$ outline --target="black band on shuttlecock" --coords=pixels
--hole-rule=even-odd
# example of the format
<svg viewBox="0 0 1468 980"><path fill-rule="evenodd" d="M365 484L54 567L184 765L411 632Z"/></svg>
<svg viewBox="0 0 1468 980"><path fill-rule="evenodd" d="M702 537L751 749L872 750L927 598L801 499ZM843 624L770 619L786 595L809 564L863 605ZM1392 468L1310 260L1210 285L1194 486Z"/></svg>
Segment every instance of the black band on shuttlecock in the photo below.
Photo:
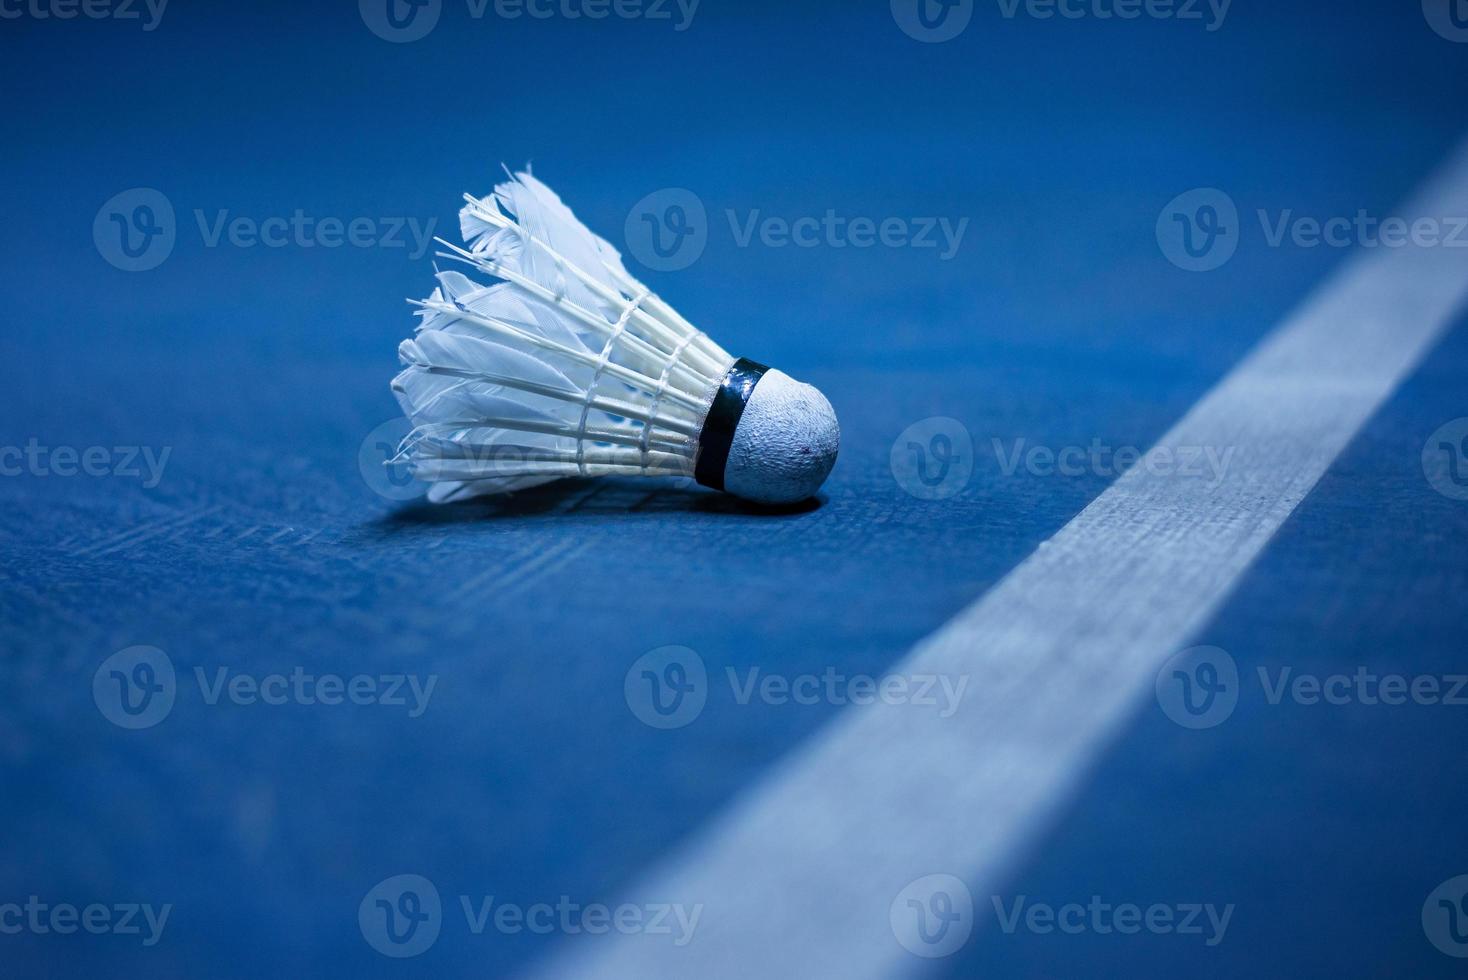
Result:
<svg viewBox="0 0 1468 980"><path fill-rule="evenodd" d="M735 432L747 404L756 386L769 368L746 358L740 358L734 362L720 384L706 418L699 439L699 447L695 467L695 479L699 484L718 490L724 490L724 475Z"/></svg>

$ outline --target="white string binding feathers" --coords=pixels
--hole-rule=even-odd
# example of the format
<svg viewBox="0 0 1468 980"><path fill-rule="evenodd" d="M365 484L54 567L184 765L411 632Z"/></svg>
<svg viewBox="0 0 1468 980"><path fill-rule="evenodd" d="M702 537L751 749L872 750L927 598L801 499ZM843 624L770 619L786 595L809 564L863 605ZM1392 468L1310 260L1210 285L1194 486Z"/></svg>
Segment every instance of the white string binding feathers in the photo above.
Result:
<svg viewBox="0 0 1468 980"><path fill-rule="evenodd" d="M587 476L584 460L586 430L588 415L591 409L595 391L616 344L623 334L632 314L649 294L644 288L623 312L616 323L603 348L584 401L578 427L578 469L582 477ZM643 427L642 442L645 442L657 417L656 408L658 394L654 394L653 406ZM644 452L643 469L645 475L647 460Z"/></svg>

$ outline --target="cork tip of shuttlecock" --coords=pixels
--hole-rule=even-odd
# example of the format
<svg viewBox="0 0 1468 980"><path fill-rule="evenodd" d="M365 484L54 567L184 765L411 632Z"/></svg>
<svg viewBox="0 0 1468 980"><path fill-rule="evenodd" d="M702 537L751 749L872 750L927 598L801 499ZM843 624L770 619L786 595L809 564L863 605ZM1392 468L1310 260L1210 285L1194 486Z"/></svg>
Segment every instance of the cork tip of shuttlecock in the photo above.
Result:
<svg viewBox="0 0 1468 980"><path fill-rule="evenodd" d="M796 503L810 498L819 490L834 466L839 449L840 431L835 412L826 397L815 387L797 381L777 370L768 370L753 391L736 428L724 473L725 490L753 502L772 505Z"/></svg>

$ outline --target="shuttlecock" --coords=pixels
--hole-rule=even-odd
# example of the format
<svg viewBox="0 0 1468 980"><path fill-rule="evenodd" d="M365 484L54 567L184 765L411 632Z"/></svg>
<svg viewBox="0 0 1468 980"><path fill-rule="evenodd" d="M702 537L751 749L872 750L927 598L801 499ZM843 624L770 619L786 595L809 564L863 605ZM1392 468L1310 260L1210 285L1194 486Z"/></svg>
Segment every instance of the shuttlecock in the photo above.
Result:
<svg viewBox="0 0 1468 980"><path fill-rule="evenodd" d="M391 387L413 427L392 461L431 485L429 499L438 502L519 490L568 476L691 476L701 484L768 505L806 500L824 483L839 450L839 427L830 403L817 389L750 360L734 358L629 274L616 250L585 227L549 188L528 173L518 173L482 199L468 195L460 217L465 248L440 240L447 250L438 254L493 278L487 285L457 271L440 271L433 295L418 302L420 320L415 337L399 345L404 368Z"/></svg>

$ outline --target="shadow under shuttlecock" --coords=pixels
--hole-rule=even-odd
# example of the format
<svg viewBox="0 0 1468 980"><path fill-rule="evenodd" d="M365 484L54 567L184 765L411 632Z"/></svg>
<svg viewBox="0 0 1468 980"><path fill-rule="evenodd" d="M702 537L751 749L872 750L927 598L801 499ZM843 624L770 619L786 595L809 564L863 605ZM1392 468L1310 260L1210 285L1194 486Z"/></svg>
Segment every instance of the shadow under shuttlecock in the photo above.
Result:
<svg viewBox="0 0 1468 980"><path fill-rule="evenodd" d="M682 481L624 480L603 478L561 480L510 494L482 497L456 503L434 504L422 499L406 504L377 521L378 525L395 527L451 524L486 520L524 518L561 514L593 515L660 514L680 512L765 518L799 515L818 510L825 502L824 494L791 505L764 506Z"/></svg>

